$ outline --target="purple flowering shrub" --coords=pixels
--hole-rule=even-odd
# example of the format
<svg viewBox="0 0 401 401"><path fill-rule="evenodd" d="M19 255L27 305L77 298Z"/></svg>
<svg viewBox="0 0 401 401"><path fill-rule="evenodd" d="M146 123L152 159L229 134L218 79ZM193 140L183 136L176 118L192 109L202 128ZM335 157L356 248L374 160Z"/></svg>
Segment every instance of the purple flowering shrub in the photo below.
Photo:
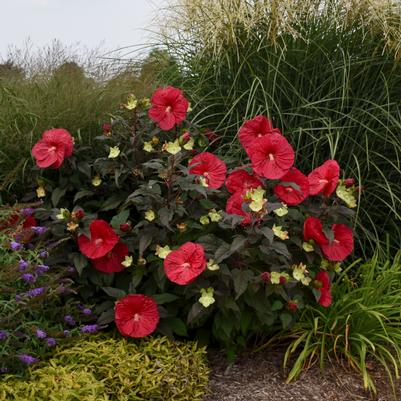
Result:
<svg viewBox="0 0 401 401"><path fill-rule="evenodd" d="M47 229L38 225L34 216L35 208L2 207L0 211L0 367L0 373L23 373L26 367L48 357L59 344L86 333L97 332L96 317L89 305L82 305L72 287L75 269L64 265L55 259L54 253L59 244L49 242Z"/></svg>

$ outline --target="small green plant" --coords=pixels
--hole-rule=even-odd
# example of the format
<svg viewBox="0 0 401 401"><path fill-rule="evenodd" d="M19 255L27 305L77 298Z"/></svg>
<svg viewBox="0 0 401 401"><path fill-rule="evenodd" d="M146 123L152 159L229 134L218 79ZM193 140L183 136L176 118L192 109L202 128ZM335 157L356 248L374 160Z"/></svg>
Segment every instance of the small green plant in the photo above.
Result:
<svg viewBox="0 0 401 401"><path fill-rule="evenodd" d="M310 305L306 307L302 314L290 333L284 334L284 338L290 338L291 342L286 351L284 365L288 366L293 357L296 357L288 374L288 382L298 377L302 370L318 362L322 370L328 361L335 360L361 373L365 388L375 392L375 384L368 370L368 364L372 361L382 367L386 372L394 389L394 378L398 379L401 366L401 272L400 253L391 261L381 263L376 253L373 259L359 266L353 278L349 278L346 273L360 262L355 262L344 271L333 285L334 300L330 308L324 310Z"/></svg>
<svg viewBox="0 0 401 401"><path fill-rule="evenodd" d="M32 400L94 400L126 401L130 400L179 401L197 401L202 399L208 382L209 371L206 358L206 350L192 342L180 343L161 337L145 339L136 342L119 338L110 338L100 335L80 340L71 347L66 347L57 352L46 366L32 369L30 379L26 382L7 377L0 386L0 400L20 400L28 398Z"/></svg>

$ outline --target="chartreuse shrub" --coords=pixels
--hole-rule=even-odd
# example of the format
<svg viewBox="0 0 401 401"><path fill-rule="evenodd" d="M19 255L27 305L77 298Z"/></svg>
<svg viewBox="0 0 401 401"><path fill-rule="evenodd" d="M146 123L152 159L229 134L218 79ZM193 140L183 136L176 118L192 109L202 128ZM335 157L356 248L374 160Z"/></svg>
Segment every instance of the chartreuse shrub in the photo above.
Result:
<svg viewBox="0 0 401 401"><path fill-rule="evenodd" d="M334 300L329 309L323 311L310 304L306 307L289 333L281 333L281 338L287 334L291 341L285 356L285 365L289 366L288 381L295 379L303 369L318 362L322 370L326 363L334 360L355 370L361 374L365 387L375 392L375 383L368 370L368 364L372 361L383 368L387 375L394 390L394 379L399 379L401 364L401 314L399 306L401 302L401 268L400 253L391 261L381 262L376 254L372 260L362 264L356 262L343 271L333 284L332 291ZM351 268L356 271L351 278L346 275Z"/></svg>
<svg viewBox="0 0 401 401"><path fill-rule="evenodd" d="M180 89L169 87L158 89L150 100L129 97L124 109L119 110L109 131L97 138L103 146L94 159L85 147L74 144L68 131L59 128L47 131L31 150L37 165L36 185L26 197L43 199L43 206L35 213L60 245L54 260L70 260L79 272L78 280L81 296L97 303L98 325L105 325L114 321L122 335L130 337L143 337L156 330L162 334L194 337L204 342L217 342L225 346L231 355L254 334L288 328L295 322L298 310L318 302L325 308L331 304L330 282L341 268L339 263L353 252L353 233L350 227L356 205L354 180L344 180L337 162L330 159L306 176L294 167L295 152L287 139L263 115L247 121L241 129L240 140L250 158L249 163L240 165L236 159L224 161L205 149L210 138L187 121L188 103Z"/></svg>
<svg viewBox="0 0 401 401"><path fill-rule="evenodd" d="M182 343L170 340L165 337L158 337L146 339L137 342L120 338L112 338L97 335L86 339L81 339L73 345L59 350L47 364L37 369L31 369L29 381L23 381L7 378L0 386L0 399L5 400L80 400L108 400L112 401L137 400L151 400L192 401L201 400L205 393L209 372L206 357L206 350L195 343L189 342Z"/></svg>
<svg viewBox="0 0 401 401"><path fill-rule="evenodd" d="M0 374L9 373L24 375L27 367L49 357L59 345L80 334L93 324L97 317L90 308L79 303L74 290L72 278L75 270L65 264L59 265L51 262L52 254L57 252L57 244L51 241L46 228L39 225L34 216L36 205L29 205L0 208Z"/></svg>
<svg viewBox="0 0 401 401"><path fill-rule="evenodd" d="M362 202L357 215L359 253L372 255L378 243L385 245L387 231L395 251L400 243L401 177L400 157L401 153L401 120L399 94L401 83L401 5L399 1L349 0L251 0L179 0L165 11L163 36L159 39L179 62L182 72L173 82L191 94L197 124L215 130L221 138L219 153L237 158L239 154L235 136L244 120L256 114L266 114L280 127L296 149L298 156L297 167L307 171L318 165L329 156L339 162L346 174L357 179L363 187Z"/></svg>

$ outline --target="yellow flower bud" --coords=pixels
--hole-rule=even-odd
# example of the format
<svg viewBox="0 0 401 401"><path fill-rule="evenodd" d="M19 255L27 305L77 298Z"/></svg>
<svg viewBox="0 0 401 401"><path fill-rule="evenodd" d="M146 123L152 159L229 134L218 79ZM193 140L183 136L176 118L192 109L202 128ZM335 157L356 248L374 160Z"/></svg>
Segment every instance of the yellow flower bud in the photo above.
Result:
<svg viewBox="0 0 401 401"><path fill-rule="evenodd" d="M154 211L150 209L145 212L145 219L151 222L152 221L156 218L156 215Z"/></svg>
<svg viewBox="0 0 401 401"><path fill-rule="evenodd" d="M209 288L207 289L202 289L200 290L201 296L199 299L199 303L200 303L206 308L207 308L215 302L214 296L214 290L213 288Z"/></svg>
<svg viewBox="0 0 401 401"><path fill-rule="evenodd" d="M109 153L108 158L117 158L119 156L120 152L120 150L118 146L114 146L116 147L110 147L110 149Z"/></svg>
<svg viewBox="0 0 401 401"><path fill-rule="evenodd" d="M168 245L162 247L159 245L157 245L155 255L164 260L171 251Z"/></svg>
<svg viewBox="0 0 401 401"><path fill-rule="evenodd" d="M96 175L92 180L92 185L96 187L101 185L102 181L99 175Z"/></svg>

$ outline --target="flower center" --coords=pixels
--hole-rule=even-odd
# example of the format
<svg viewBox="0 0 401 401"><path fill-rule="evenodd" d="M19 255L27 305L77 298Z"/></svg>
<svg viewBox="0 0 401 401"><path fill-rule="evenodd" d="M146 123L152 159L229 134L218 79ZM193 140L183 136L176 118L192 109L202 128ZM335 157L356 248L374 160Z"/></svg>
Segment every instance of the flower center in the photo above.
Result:
<svg viewBox="0 0 401 401"><path fill-rule="evenodd" d="M270 161L273 161L274 160L274 156L271 152L268 156Z"/></svg>
<svg viewBox="0 0 401 401"><path fill-rule="evenodd" d="M103 243L103 239L99 238L95 240L95 245L97 246L101 246Z"/></svg>
<svg viewBox="0 0 401 401"><path fill-rule="evenodd" d="M328 183L329 181L326 179L320 179L319 182L319 184L324 184L324 185Z"/></svg>
<svg viewBox="0 0 401 401"><path fill-rule="evenodd" d="M55 146L51 146L48 150L49 153L54 153L56 151L56 147Z"/></svg>
<svg viewBox="0 0 401 401"><path fill-rule="evenodd" d="M181 266L183 268L189 268L191 266L190 263L186 262L184 263L182 263Z"/></svg>
<svg viewBox="0 0 401 401"><path fill-rule="evenodd" d="M133 319L136 323L137 322L141 319L141 316L137 313L135 313L133 317Z"/></svg>
<svg viewBox="0 0 401 401"><path fill-rule="evenodd" d="M289 187L287 187L286 190L289 194L290 193L293 191L293 188Z"/></svg>
<svg viewBox="0 0 401 401"><path fill-rule="evenodd" d="M203 175L204 177L208 177L209 173L208 172L204 172Z"/></svg>
<svg viewBox="0 0 401 401"><path fill-rule="evenodd" d="M259 137L259 138L263 136L263 134L259 133L258 132L257 137Z"/></svg>
<svg viewBox="0 0 401 401"><path fill-rule="evenodd" d="M167 106L165 110L165 112L170 113L172 109L172 107L171 106Z"/></svg>
<svg viewBox="0 0 401 401"><path fill-rule="evenodd" d="M333 242L334 244L338 245L340 242L338 240L334 239Z"/></svg>

